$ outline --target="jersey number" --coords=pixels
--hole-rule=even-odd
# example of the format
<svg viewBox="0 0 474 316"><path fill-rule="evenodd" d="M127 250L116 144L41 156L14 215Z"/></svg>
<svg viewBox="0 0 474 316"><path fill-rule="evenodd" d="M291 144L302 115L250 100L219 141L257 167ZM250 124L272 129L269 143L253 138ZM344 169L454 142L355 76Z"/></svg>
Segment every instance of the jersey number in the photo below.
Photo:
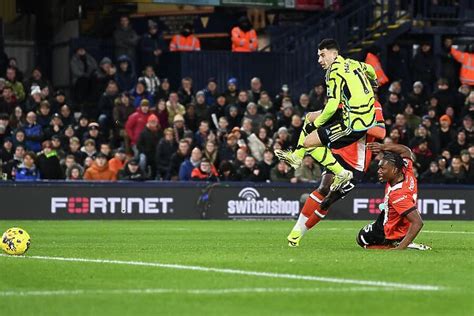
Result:
<svg viewBox="0 0 474 316"><path fill-rule="evenodd" d="M355 75L357 75L362 84L363 88L364 88L364 92L365 94L369 94L369 92L366 81L365 75L361 73L360 69L354 69L353 71Z"/></svg>

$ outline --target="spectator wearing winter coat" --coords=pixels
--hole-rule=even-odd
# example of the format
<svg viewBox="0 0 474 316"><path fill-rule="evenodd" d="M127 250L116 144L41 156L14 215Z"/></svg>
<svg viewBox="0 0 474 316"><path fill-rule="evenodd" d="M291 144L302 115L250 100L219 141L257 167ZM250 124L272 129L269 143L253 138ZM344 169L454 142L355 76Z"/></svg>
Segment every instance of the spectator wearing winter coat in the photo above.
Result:
<svg viewBox="0 0 474 316"><path fill-rule="evenodd" d="M92 91L91 95L94 100L98 99L103 92L104 92L107 85L110 80L116 81L116 73L117 69L113 63L112 63L111 59L107 57L103 57L99 63L99 67L92 75L91 83L92 87Z"/></svg>
<svg viewBox="0 0 474 316"><path fill-rule="evenodd" d="M8 114L0 112L0 143L3 144L4 139L8 137L11 137L12 133L12 130L9 125L9 119Z"/></svg>
<svg viewBox="0 0 474 316"><path fill-rule="evenodd" d="M195 111L196 117L198 122L205 121L209 121L210 119L209 111L209 107L206 103L205 93L203 91L199 91L196 93L195 100Z"/></svg>
<svg viewBox="0 0 474 316"><path fill-rule="evenodd" d="M172 155L177 151L177 144L174 140L173 130L170 128L164 129L164 137L160 140L156 149L155 161L156 163L156 180L166 179L169 171L169 168Z"/></svg>
<svg viewBox="0 0 474 316"><path fill-rule="evenodd" d="M433 84L435 77L434 71L436 68L436 62L434 57L432 53L431 44L427 42L425 42L420 45L421 46L419 50L415 55L413 60L411 69L413 74L413 81L421 81L427 93L431 93Z"/></svg>
<svg viewBox="0 0 474 316"><path fill-rule="evenodd" d="M75 181L82 180L84 171L81 165L77 164L75 164L68 168L66 170L66 181Z"/></svg>
<svg viewBox="0 0 474 316"><path fill-rule="evenodd" d="M121 16L119 25L116 29L113 34L115 47L115 56L118 57L122 55L125 55L129 57L131 61L135 62L135 52L139 39L139 37L135 31L130 24L129 16Z"/></svg>
<svg viewBox="0 0 474 316"><path fill-rule="evenodd" d="M449 166L448 170L445 175L446 179L446 183L451 184L465 184L467 181L467 174L465 169L462 163L461 157L456 155L452 158L450 168Z"/></svg>
<svg viewBox="0 0 474 316"><path fill-rule="evenodd" d="M90 92L91 84L91 75L98 69L97 61L86 51L84 47L79 46L76 50L75 54L71 57L70 66L72 79L72 83L74 87L74 96L77 98L82 96L86 96Z"/></svg>
<svg viewBox="0 0 474 316"><path fill-rule="evenodd" d="M231 162L225 160L223 161L222 161L219 167L219 180L222 181L239 181L240 179L237 173L236 172L234 167Z"/></svg>
<svg viewBox="0 0 474 316"><path fill-rule="evenodd" d="M51 180L57 180L64 179L63 171L60 165L60 161L57 152L52 147L51 141L47 140L42 143L43 151L37 156L36 163L42 179Z"/></svg>
<svg viewBox="0 0 474 316"><path fill-rule="evenodd" d="M113 124L112 120L113 116L113 111L115 104L115 100L118 95L118 88L117 83L113 81L109 81L109 82L105 91L100 98L98 103L98 107L100 115L98 116L98 120L102 133L108 138L109 131Z"/></svg>
<svg viewBox="0 0 474 316"><path fill-rule="evenodd" d="M201 148L203 147L205 143L210 132L209 123L208 121L201 121L200 125L199 126L199 130L195 132L194 139L194 143Z"/></svg>
<svg viewBox="0 0 474 316"><path fill-rule="evenodd" d="M99 149L102 144L107 142L103 136L100 132L99 128L99 124L95 122L90 122L88 125L87 131L84 135L83 137L83 141L90 139L94 140L96 148L97 149Z"/></svg>
<svg viewBox="0 0 474 316"><path fill-rule="evenodd" d="M243 181L256 182L260 182L265 181L263 180L261 171L256 164L256 161L254 157L249 155L250 156L245 157L244 163L238 170L238 174L242 182Z"/></svg>
<svg viewBox="0 0 474 316"><path fill-rule="evenodd" d="M258 133L252 133L247 139L248 146L251 154L258 162L262 161L264 157L264 153L267 148L271 148L273 142L271 138L268 137L268 132L266 128L261 127L258 131Z"/></svg>
<svg viewBox="0 0 474 316"><path fill-rule="evenodd" d="M218 181L218 175L217 171L207 158L203 158L199 164L199 166L194 168L192 171L191 176L191 180L196 181L201 181L214 182Z"/></svg>
<svg viewBox="0 0 474 316"><path fill-rule="evenodd" d="M418 81L413 84L413 88L412 90L408 95L407 100L406 102L412 106L414 110L414 114L420 116L424 115L425 114L425 110L427 103L427 97L425 93L423 88L424 88L422 81Z"/></svg>
<svg viewBox="0 0 474 316"><path fill-rule="evenodd" d="M142 181L146 180L146 176L139 166L139 162L138 159L133 159L131 160L125 164L124 168L119 171L118 174L118 180L121 181Z"/></svg>
<svg viewBox="0 0 474 316"><path fill-rule="evenodd" d="M436 184L442 184L446 182L446 179L439 169L438 163L436 161L432 161L430 164L429 169L426 170L426 171L421 174L419 182L421 183Z"/></svg>
<svg viewBox="0 0 474 316"><path fill-rule="evenodd" d="M92 166L87 169L84 175L84 180L95 181L116 181L116 176L113 171L110 170L108 165L107 158L103 153L98 153L95 160L92 164Z"/></svg>
<svg viewBox="0 0 474 316"><path fill-rule="evenodd" d="M152 20L148 20L148 31L142 37L140 41L139 47L142 70L146 65L151 65L156 68L159 64L160 57L167 47L161 32L159 31L158 24Z"/></svg>
<svg viewBox="0 0 474 316"><path fill-rule="evenodd" d="M190 144L189 142L185 140L180 140L179 143L178 150L174 153L172 155L169 162L168 167L168 172L166 178L166 179L171 180L178 180L179 178L179 173L181 164L189 157L190 153ZM166 162L162 162L164 166L164 164Z"/></svg>
<svg viewBox="0 0 474 316"><path fill-rule="evenodd" d="M303 162L301 166L295 170L295 178L296 176L298 182L316 182L320 180L321 178L321 168L314 161L311 156L308 156L304 157Z"/></svg>
<svg viewBox="0 0 474 316"><path fill-rule="evenodd" d="M130 140L132 146L135 146L138 140L140 134L146 126L147 120L151 114L149 111L149 101L145 99L141 101L140 105L137 109L128 119L125 126L125 129Z"/></svg>
<svg viewBox="0 0 474 316"><path fill-rule="evenodd" d="M136 110L132 103L132 102L128 93L123 93L118 96L114 101L114 107L112 112L113 118L113 143L117 146L123 140L125 144L126 151L130 152L130 145L129 141L128 136L125 131L125 125L128 119Z"/></svg>
<svg viewBox="0 0 474 316"><path fill-rule="evenodd" d="M17 69L11 66L7 68L6 75L6 85L11 87L15 95L18 102L23 102L25 99L26 94L25 93L24 87L21 81L18 80L17 75Z"/></svg>
<svg viewBox="0 0 474 316"><path fill-rule="evenodd" d="M126 159L127 158L125 149L121 148L120 148L115 151L114 155L115 156L108 161L109 167L109 169L117 175L120 170L124 168Z"/></svg>
<svg viewBox="0 0 474 316"><path fill-rule="evenodd" d="M297 178L295 178L293 169L290 170L289 166L285 163L286 162L281 161L277 163L277 164L271 171L270 178L271 182L280 182L295 183L297 182Z"/></svg>
<svg viewBox="0 0 474 316"><path fill-rule="evenodd" d="M144 81L140 81L136 84L135 88L131 94L131 97L132 95L134 101L133 102L134 107L137 108L142 100L148 100L151 106L152 104L153 106L153 96L147 91L146 90L146 85Z"/></svg>
<svg viewBox="0 0 474 316"><path fill-rule="evenodd" d="M193 82L191 78L190 77L186 77L181 80L181 86L178 90L179 103L184 104L186 105L194 102L194 96L193 85L192 87Z"/></svg>
<svg viewBox="0 0 474 316"><path fill-rule="evenodd" d="M273 151L270 149L266 149L263 155L263 160L258 163L257 166L260 170L260 174L261 180L266 182L270 182L270 176L272 168L276 165L276 163Z"/></svg>
<svg viewBox="0 0 474 316"><path fill-rule="evenodd" d="M137 142L137 149L139 153L140 161L140 167L146 171L149 167L151 171L151 178L155 180L156 174L156 167L155 154L158 143L163 136L163 132L160 125L157 117L153 113L148 117L146 125L142 132L141 132Z"/></svg>
<svg viewBox="0 0 474 316"><path fill-rule="evenodd" d="M36 158L35 154L32 152L27 152L24 157L22 162L19 166L14 169L15 177L15 181L38 181L40 178L40 173L38 169L36 167L34 162Z"/></svg>
<svg viewBox="0 0 474 316"><path fill-rule="evenodd" d="M120 92L129 91L133 88L136 81L136 76L133 67L132 63L129 57L125 55L121 55L117 60L118 66L116 74L116 79Z"/></svg>
<svg viewBox="0 0 474 316"><path fill-rule="evenodd" d="M44 136L42 128L36 121L36 114L32 111L27 114L26 119L26 124L23 129L25 134L26 146L27 150L30 150L36 153L41 150L41 142Z"/></svg>
<svg viewBox="0 0 474 316"><path fill-rule="evenodd" d="M235 104L237 101L239 92L238 87L238 82L236 78L230 78L227 83L227 88L224 94L226 100L226 104Z"/></svg>
<svg viewBox="0 0 474 316"><path fill-rule="evenodd" d="M448 149L453 156L460 155L461 151L465 149L468 149L469 145L467 142L466 137L466 132L462 129L458 131L456 138L457 139L453 141L448 145Z"/></svg>
<svg viewBox="0 0 474 316"><path fill-rule="evenodd" d="M39 108L37 112L37 123L44 129L48 126L51 120L52 116L51 110L50 109L50 105L48 101L44 100L40 104Z"/></svg>
<svg viewBox="0 0 474 316"><path fill-rule="evenodd" d="M143 71L142 76L138 78L138 82L144 82L145 84L146 90L150 96L152 98L158 91L160 85L160 81L158 77L157 77L153 68L151 65L147 65Z"/></svg>
<svg viewBox="0 0 474 316"><path fill-rule="evenodd" d="M248 95L248 101L251 102L256 103L259 101L262 90L263 92L262 83L260 79L261 78L255 77L251 79L250 84L251 89L247 91Z"/></svg>
<svg viewBox="0 0 474 316"><path fill-rule="evenodd" d="M203 90L205 97L205 102L207 106L210 106L216 103L217 98L219 94L218 91L217 81L216 79L212 77L208 79L207 87Z"/></svg>
<svg viewBox="0 0 474 316"><path fill-rule="evenodd" d="M202 157L202 151L197 147L195 147L191 152L191 156L190 158L185 160L181 165L179 171L179 180L182 181L187 181L191 180L191 174L193 170L193 169L197 167L201 161Z"/></svg>
<svg viewBox="0 0 474 316"><path fill-rule="evenodd" d="M2 113L13 114L15 109L18 105L18 101L16 96L15 95L11 86L7 85L5 85L1 93L0 102L0 113ZM5 80L2 78L0 78L0 83L5 83Z"/></svg>
<svg viewBox="0 0 474 316"><path fill-rule="evenodd" d="M178 94L175 92L171 92L169 98L169 99L166 103L167 108L169 125L172 126L174 121L175 116L178 115L184 116L186 113L185 107L181 104L179 102Z"/></svg>
<svg viewBox="0 0 474 316"><path fill-rule="evenodd" d="M225 141L224 141L220 144L219 149L218 155L221 161L231 161L235 160L235 157L238 147L236 134L231 133L226 136Z"/></svg>

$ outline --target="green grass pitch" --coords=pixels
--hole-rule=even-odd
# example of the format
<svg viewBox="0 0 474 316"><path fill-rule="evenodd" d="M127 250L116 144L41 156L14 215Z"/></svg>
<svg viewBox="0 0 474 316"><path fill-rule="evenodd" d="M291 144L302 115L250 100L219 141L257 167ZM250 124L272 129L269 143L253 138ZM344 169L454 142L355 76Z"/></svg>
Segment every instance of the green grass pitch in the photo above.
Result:
<svg viewBox="0 0 474 316"><path fill-rule="evenodd" d="M306 235L299 248L289 248L284 239L294 223L287 221L0 221L1 231L15 225L26 229L32 237L32 246L24 259L0 255L0 315L287 315L474 315L474 222L441 222L427 221L417 241L431 245L433 251L366 251L355 244L355 235L366 222L356 221L324 221ZM88 259L102 259L105 261L92 261ZM422 288L409 288L414 284Z"/></svg>

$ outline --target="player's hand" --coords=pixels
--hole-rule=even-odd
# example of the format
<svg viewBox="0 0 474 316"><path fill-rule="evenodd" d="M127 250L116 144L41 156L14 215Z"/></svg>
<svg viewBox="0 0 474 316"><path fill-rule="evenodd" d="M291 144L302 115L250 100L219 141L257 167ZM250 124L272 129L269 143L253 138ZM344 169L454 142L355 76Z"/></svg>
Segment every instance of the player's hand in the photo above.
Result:
<svg viewBox="0 0 474 316"><path fill-rule="evenodd" d="M384 145L380 143L377 142L367 143L367 148L374 153L377 154L382 151L384 150Z"/></svg>

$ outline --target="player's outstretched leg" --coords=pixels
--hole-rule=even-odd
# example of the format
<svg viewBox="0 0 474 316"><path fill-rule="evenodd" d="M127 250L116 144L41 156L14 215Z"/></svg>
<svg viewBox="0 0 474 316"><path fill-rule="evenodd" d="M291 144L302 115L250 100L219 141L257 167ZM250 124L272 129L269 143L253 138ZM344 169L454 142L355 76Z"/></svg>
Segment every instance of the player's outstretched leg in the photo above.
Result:
<svg viewBox="0 0 474 316"><path fill-rule="evenodd" d="M353 176L352 172L343 168L341 164L337 161L329 149L325 147L317 147L309 151L309 155L323 166L335 174L334 180L330 187L330 191L336 191L340 189L344 185L352 180Z"/></svg>

